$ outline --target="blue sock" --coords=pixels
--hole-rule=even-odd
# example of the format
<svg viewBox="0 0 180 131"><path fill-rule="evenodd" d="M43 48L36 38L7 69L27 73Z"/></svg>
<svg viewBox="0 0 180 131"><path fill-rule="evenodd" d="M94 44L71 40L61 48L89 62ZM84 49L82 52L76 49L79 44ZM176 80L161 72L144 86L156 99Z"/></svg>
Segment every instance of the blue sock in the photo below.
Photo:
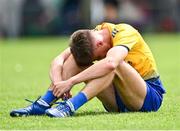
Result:
<svg viewBox="0 0 180 131"><path fill-rule="evenodd" d="M58 98L54 96L52 90L48 90L45 95L40 98L45 101L45 102L50 105Z"/></svg>
<svg viewBox="0 0 180 131"><path fill-rule="evenodd" d="M69 99L69 100L72 104L73 105L75 110L77 110L79 108L88 101L88 100L86 96L83 92L79 92L77 95Z"/></svg>

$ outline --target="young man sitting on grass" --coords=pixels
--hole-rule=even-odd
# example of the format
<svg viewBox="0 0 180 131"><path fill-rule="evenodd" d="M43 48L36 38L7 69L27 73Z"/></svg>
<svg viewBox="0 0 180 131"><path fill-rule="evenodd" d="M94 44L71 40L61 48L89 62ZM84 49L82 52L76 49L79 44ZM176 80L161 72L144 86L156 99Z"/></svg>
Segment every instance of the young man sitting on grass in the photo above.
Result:
<svg viewBox="0 0 180 131"><path fill-rule="evenodd" d="M157 111L161 105L165 91L159 77L154 58L149 48L138 31L131 26L126 24L120 24L104 23L100 25L97 25L95 29L91 30L79 30L73 33L70 40L70 47L56 57L52 63L50 71L50 76L52 83L46 94L29 106L21 109L11 111L9 115L13 116L46 115L52 117L61 117L72 116L76 110L93 98L96 97L100 100L108 112L132 112L136 111L143 112ZM70 91L75 84L81 83L82 82L86 83L83 89L76 95L71 98ZM68 98L55 107L51 108L52 104L60 98Z"/></svg>

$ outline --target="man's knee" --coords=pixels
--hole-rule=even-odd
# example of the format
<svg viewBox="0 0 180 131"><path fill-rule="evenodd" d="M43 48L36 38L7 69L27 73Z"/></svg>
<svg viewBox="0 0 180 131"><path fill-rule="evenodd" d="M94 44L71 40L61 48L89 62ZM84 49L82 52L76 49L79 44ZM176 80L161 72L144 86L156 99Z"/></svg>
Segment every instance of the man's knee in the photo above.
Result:
<svg viewBox="0 0 180 131"><path fill-rule="evenodd" d="M78 66L75 61L73 56L71 54L65 61L62 68L62 75L61 73L62 77L63 81L64 80L68 79L73 76L84 70L86 68L80 67Z"/></svg>

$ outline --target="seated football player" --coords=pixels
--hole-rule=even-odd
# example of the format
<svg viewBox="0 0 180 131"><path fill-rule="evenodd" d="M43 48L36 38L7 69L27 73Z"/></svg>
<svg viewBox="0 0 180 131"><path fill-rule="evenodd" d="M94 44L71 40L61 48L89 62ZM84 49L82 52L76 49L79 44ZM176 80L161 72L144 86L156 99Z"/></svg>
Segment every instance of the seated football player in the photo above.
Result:
<svg viewBox="0 0 180 131"><path fill-rule="evenodd" d="M96 97L101 101L105 109L109 112L132 112L136 111L143 112L157 111L160 107L162 103L165 90L161 82L159 73L158 73L155 61L151 52L148 46L138 31L128 24L120 24L104 23L100 25L97 25L95 29L91 30L79 30L73 33L70 39L70 44L68 48L58 56L54 60L51 65L50 76L52 83L46 94L27 107L11 111L10 115L13 116L44 115L45 114L51 117L61 117L72 116L75 112L77 110L86 103L93 98ZM71 98L70 92L73 86L84 81L85 85L80 92ZM60 98L66 99L59 103L56 107L51 107L54 102Z"/></svg>

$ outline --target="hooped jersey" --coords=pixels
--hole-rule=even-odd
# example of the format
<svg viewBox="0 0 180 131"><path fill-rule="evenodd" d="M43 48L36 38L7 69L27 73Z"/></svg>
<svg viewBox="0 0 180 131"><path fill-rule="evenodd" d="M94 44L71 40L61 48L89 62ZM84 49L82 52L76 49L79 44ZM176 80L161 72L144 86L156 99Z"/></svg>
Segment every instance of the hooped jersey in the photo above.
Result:
<svg viewBox="0 0 180 131"><path fill-rule="evenodd" d="M158 77L159 75L157 71L157 69L156 64L151 51L146 43L143 39L139 32L131 26L127 24L117 24L117 25L110 23L102 23L101 25L97 25L95 29L93 30L101 30L104 28L108 28L109 31L111 35L112 39L113 46L123 46L127 48L128 50L128 54L125 59L125 61L131 65L141 76L144 80L150 79L151 78Z"/></svg>

